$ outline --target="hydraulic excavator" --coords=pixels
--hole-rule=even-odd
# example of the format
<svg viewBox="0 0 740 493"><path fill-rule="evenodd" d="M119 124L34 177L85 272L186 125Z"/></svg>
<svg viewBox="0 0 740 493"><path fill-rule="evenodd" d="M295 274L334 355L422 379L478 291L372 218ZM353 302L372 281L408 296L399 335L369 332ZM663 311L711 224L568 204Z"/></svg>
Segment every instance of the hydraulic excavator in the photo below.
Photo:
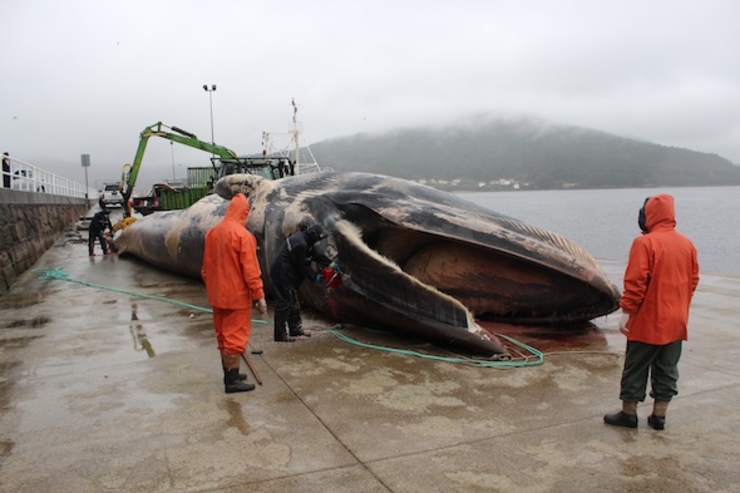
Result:
<svg viewBox="0 0 740 493"><path fill-rule="evenodd" d="M169 127L160 122L143 129L140 135L140 139L133 163L128 163L123 166L121 185L121 193L123 198L124 218L132 216L130 199L136 183L146 149L150 137L159 137L208 152L222 160L238 160L237 154L228 148L212 143L201 141L193 134L177 127ZM218 174L219 170L214 162L214 174Z"/></svg>
<svg viewBox="0 0 740 493"><path fill-rule="evenodd" d="M156 210L168 210L185 208L212 191L213 184L223 176L236 173L246 173L258 175L270 180L278 179L295 174L295 162L285 155L267 156L264 150L262 156L239 156L232 150L220 145L199 140L194 134L174 126L166 126L161 121L142 130L133 164L124 164L120 186L123 203L123 220L113 226L115 230L125 227L135 220L132 216L132 201L156 203ZM210 168L188 168L188 179L184 187L176 188L167 184L155 184L150 196L132 200L132 195L142 163L145 151L150 137L159 137L194 148L200 149L213 155ZM153 212L152 208L145 206L146 212Z"/></svg>

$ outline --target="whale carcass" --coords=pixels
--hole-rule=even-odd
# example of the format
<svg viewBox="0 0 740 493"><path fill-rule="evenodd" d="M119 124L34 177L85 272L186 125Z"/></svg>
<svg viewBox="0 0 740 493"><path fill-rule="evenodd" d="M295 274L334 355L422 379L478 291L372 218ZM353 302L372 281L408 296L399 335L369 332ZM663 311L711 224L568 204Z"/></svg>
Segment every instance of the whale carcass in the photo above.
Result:
<svg viewBox="0 0 740 493"><path fill-rule="evenodd" d="M507 352L495 338L475 323L475 317L515 324L557 324L586 321L612 312L618 307L619 293L590 254L566 238L496 213L451 194L405 180L374 174L326 171L270 181L248 174L226 176L216 184L215 191L187 209L151 214L125 229L114 241L119 253L129 253L161 268L199 279L205 233L222 218L229 200L237 191L247 195L252 209L246 226L257 238L263 278L268 295L272 288L268 270L285 238L306 223L319 223L330 235L315 246L318 254L339 264L343 282L336 289L306 281L301 288L302 302L338 322L397 331L443 345L450 345L478 354L493 355Z"/></svg>

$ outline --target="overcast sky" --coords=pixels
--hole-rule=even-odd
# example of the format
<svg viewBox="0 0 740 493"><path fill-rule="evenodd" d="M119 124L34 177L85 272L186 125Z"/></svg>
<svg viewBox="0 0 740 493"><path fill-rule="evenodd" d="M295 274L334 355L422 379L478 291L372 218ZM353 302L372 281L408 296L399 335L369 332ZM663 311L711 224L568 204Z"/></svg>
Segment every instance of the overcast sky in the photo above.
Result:
<svg viewBox="0 0 740 493"><path fill-rule="evenodd" d="M537 116L553 123L583 126L666 145L714 153L740 164L740 2L735 0L507 1L488 0L302 1L199 0L155 1L123 0L1 0L0 7L0 148L14 157L84 183L80 154L91 154L90 185L118 179L122 165L133 160L141 130L158 121L185 129L210 142L209 95L201 86L216 84L212 97L215 141L242 154L260 152L262 131L274 132L276 141L284 140L292 117L291 99L296 99L305 144L363 132L378 132L406 126L454 121L476 113ZM174 176L183 177L187 166L208 164L208 154L156 138L150 140L138 186Z"/></svg>

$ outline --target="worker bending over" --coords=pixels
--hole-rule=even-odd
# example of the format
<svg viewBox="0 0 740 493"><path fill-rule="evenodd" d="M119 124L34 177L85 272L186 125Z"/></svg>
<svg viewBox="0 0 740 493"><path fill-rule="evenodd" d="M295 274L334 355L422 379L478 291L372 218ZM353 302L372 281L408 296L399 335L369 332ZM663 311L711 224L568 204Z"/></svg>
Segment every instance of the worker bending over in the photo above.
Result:
<svg viewBox="0 0 740 493"><path fill-rule="evenodd" d="M108 243L104 233L107 228L110 234L112 234L113 228L109 218L110 212L108 209L104 208L96 213L90 223L88 233L88 244L89 256L95 256L94 250L96 238L98 240L105 256L108 254Z"/></svg>
<svg viewBox="0 0 740 493"><path fill-rule="evenodd" d="M274 341L293 342L297 336L310 336L311 332L303 329L298 296L298 290L303 280L307 278L316 283L322 283L322 275L311 268L311 263L315 258L314 244L327 237L321 226L314 224L304 231L300 231L288 237L281 248L270 270L270 276L273 283L275 299L274 324ZM290 331L286 331L286 323Z"/></svg>

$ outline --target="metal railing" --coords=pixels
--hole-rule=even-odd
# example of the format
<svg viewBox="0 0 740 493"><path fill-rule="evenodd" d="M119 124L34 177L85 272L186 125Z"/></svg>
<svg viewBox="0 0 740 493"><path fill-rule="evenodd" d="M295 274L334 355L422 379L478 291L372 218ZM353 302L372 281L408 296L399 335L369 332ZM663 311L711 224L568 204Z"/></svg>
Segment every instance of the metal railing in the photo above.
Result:
<svg viewBox="0 0 740 493"><path fill-rule="evenodd" d="M2 155L2 182L0 182L0 188L5 188L29 192L44 193L69 197L84 198L86 190L84 185L47 171L7 155Z"/></svg>

